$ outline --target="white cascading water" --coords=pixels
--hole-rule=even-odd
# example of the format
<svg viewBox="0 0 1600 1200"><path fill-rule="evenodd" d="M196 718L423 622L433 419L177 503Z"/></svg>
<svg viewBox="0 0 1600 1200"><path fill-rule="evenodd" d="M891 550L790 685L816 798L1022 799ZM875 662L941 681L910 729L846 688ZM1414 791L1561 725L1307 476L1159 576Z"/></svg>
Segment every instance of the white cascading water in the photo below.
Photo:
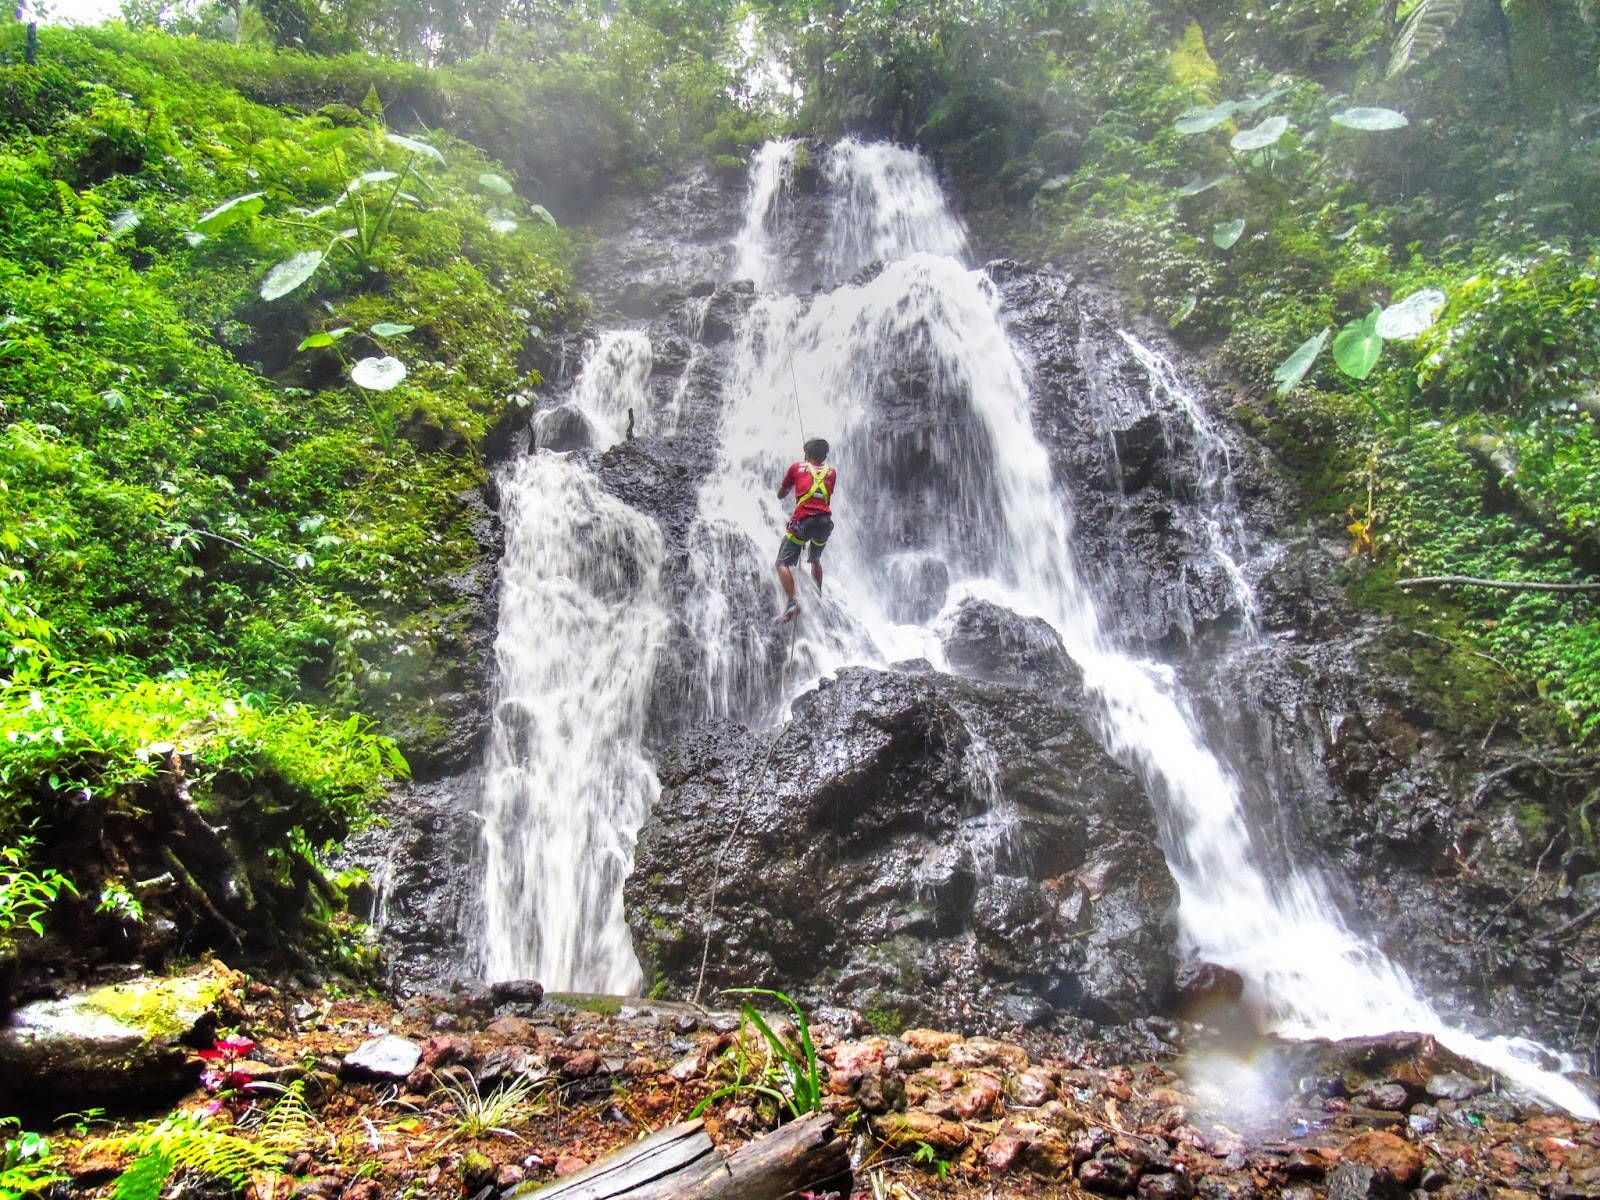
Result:
<svg viewBox="0 0 1600 1200"><path fill-rule="evenodd" d="M1182 933L1194 954L1239 970L1268 1025L1290 1036L1338 1036L1422 1029L1571 1111L1595 1116L1595 1108L1570 1081L1528 1064L1512 1042L1480 1039L1448 1028L1401 969L1347 927L1316 874L1268 857L1252 834L1238 777L1205 743L1170 667L1130 656L1113 645L1073 557L1071 514L1033 429L1028 367L1006 331L993 282L965 265L966 236L921 156L901 148L842 141L824 164L833 197L825 259L833 289L807 298L780 290L809 282L785 277L783 239L797 143L770 143L754 157L745 220L731 262L763 291L743 321L724 392L717 466L701 485L697 523L688 540L691 607L684 615L704 654L699 711L768 720L819 676L846 664L920 657L945 666L941 635L962 600L977 596L1050 622L1083 672L1108 750L1139 773L1160 816L1165 850L1180 888ZM489 976L535 975L551 986L628 990L639 978L621 915L621 882L657 783L640 749L645 697L666 618L656 600L663 545L655 524L601 492L586 469L542 450L503 475L508 553L502 569L501 678L485 799ZM828 437L839 472L837 527L827 553L826 596L817 597L801 572L802 615L784 676L771 671L772 559L787 512L774 487L806 434ZM1126 350L1185 414L1201 456L1206 547L1233 582L1242 612L1253 612L1222 443L1170 364L1130 338ZM614 437L622 391L645 413L639 349L602 341L576 391L596 428ZM1003 839L1004 799L996 791L981 839ZM865 283L840 283L875 260L887 265ZM975 753L971 767L993 781L997 766Z"/></svg>
<svg viewBox="0 0 1600 1200"><path fill-rule="evenodd" d="M668 618L659 603L664 541L656 523L601 489L593 473L564 454L538 450L513 461L497 477L507 545L500 566L500 618L495 650L499 673L482 800L485 854L483 971L489 979L536 978L552 988L630 993L643 982L622 910L622 883L631 869L635 836L660 788L641 746L646 704ZM639 334L601 337L589 355L572 399L597 430L611 429L626 410L615 398L631 396L642 412Z"/></svg>
<svg viewBox="0 0 1600 1200"><path fill-rule="evenodd" d="M840 474L837 528L829 545L826 601L800 584L808 608L794 650L792 693L838 665L921 656L941 665L940 627L964 597L984 597L1055 626L1099 705L1106 748L1140 774L1161 818L1165 848L1180 889L1180 924L1193 953L1239 971L1268 1026L1295 1038L1423 1030L1571 1111L1594 1115L1595 1107L1572 1082L1528 1062L1515 1040L1478 1038L1452 1028L1426 1003L1404 971L1348 928L1315 873L1265 858L1246 818L1240 780L1206 745L1170 667L1130 656L1112 645L1073 558L1070 514L1033 427L1027 367L1005 329L995 288L984 274L964 267L965 238L923 160L907 150L845 141L828 158L834 194L829 262L835 281L876 259L888 264L867 283L841 285L806 302L793 295L763 295L747 318L723 417L720 463L701 491L701 564L696 573L708 590L696 631L722 654L715 707L745 716L729 698L751 693L728 683L763 663L740 661L739 648L761 646L755 630L739 628L735 596L716 589L772 554L786 515L773 487L806 434L828 436ZM1254 599L1233 554L1241 539L1222 442L1169 363L1130 337L1127 348L1160 391L1185 411L1199 456L1206 546L1233 583L1242 612L1253 615ZM949 580L936 615L907 620L899 595L904 574L883 566L908 557L942 563ZM780 145L758 155L749 210L775 212L785 175L771 164L790 150ZM778 262L776 249L739 246L737 261ZM746 221L743 234L769 240L781 231L773 221Z"/></svg>

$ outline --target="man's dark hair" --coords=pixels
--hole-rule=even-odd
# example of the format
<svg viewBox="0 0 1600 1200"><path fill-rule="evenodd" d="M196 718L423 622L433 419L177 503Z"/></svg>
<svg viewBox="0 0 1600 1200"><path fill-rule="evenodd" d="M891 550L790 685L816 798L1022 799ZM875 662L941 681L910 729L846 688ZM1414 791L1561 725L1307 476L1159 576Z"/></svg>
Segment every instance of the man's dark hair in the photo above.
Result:
<svg viewBox="0 0 1600 1200"><path fill-rule="evenodd" d="M825 461L830 449L829 444L825 439L813 438L804 443L803 452L807 460L815 462L820 464Z"/></svg>

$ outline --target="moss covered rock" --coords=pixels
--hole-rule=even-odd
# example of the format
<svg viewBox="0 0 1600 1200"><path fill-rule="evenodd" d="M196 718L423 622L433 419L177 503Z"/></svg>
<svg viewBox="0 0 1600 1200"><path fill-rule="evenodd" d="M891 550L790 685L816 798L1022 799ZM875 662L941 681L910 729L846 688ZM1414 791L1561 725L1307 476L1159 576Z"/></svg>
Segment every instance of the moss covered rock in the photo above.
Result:
<svg viewBox="0 0 1600 1200"><path fill-rule="evenodd" d="M209 1043L220 1026L239 1016L238 995L244 977L215 962L180 977L141 977L27 1005L13 1013L0 1035L0 1077L27 1082L26 1093L17 1097L30 1108L49 1114L95 1107L126 1109L161 1105L197 1084L200 1064L191 1051Z"/></svg>

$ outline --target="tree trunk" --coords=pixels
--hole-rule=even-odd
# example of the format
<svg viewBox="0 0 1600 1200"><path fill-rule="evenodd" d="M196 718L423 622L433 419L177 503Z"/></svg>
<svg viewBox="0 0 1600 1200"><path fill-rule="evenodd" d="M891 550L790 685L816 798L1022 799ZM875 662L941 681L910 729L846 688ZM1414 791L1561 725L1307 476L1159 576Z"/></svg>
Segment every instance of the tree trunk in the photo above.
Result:
<svg viewBox="0 0 1600 1200"><path fill-rule="evenodd" d="M850 1191L851 1172L845 1140L834 1137L834 1116L820 1113L807 1116L755 1140L725 1159L718 1155L700 1120L672 1126L628 1147L577 1174L544 1188L530 1182L511 1193L507 1200L524 1200L537 1194L538 1200L783 1200L805 1190Z"/></svg>

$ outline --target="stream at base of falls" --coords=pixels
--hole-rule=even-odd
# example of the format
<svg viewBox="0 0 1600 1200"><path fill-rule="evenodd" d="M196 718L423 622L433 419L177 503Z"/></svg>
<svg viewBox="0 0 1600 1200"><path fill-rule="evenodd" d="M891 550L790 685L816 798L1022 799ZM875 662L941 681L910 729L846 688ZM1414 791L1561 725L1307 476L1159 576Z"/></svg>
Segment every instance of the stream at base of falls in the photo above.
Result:
<svg viewBox="0 0 1600 1200"><path fill-rule="evenodd" d="M1178 891L1182 954L1238 971L1261 1025L1295 1039L1422 1030L1574 1113L1596 1114L1576 1085L1530 1060L1537 1046L1458 1031L1429 1005L1407 972L1349 925L1315 864L1291 859L1279 805L1211 743L1178 668L1131 634L1122 599L1128 586L1080 557L1073 506L1042 435L1036 370L1013 336L996 282L968 261L967 237L923 158L901 147L841 140L817 164L827 217L802 230L795 213L798 141L771 142L753 156L743 217L725 253L726 275L755 283L720 356L719 407L690 430L684 385L665 401L650 387L656 348L640 328L614 327L597 335L562 406L536 419L531 450L505 465L497 479L505 528L493 725L483 782L483 971L489 978L538 978L550 989L635 992L643 981L621 905L636 836L659 792L652 740L719 717L762 728L785 719L795 698L844 667L920 661L951 672L945 637L964 606L981 601L1048 624L1081 674L1097 738L1143 784ZM1086 350L1098 368L1129 380L1185 467L1185 551L1212 580L1230 618L1223 656L1269 653L1250 580L1273 546L1242 518L1226 441L1182 372L1160 350L1123 331ZM822 594L802 578L803 616L775 671L770 623L778 605L770 565L787 512L773 490L806 435L827 437L839 478ZM703 439L711 465L661 482L688 524L674 534L597 484L596 454L623 441L630 426L639 437ZM651 729L653 697L677 646L688 646L680 728ZM684 330L683 384L710 362L703 303ZM1007 803L990 769L983 839L1004 841Z"/></svg>

